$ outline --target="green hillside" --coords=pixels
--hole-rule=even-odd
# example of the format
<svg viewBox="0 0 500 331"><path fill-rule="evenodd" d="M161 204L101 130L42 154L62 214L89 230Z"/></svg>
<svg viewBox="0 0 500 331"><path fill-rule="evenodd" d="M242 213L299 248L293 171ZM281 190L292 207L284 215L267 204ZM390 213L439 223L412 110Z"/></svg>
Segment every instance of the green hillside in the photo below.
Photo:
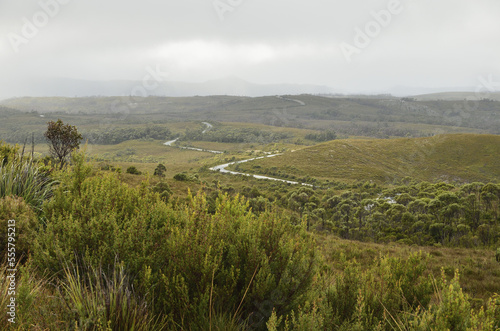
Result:
<svg viewBox="0 0 500 331"><path fill-rule="evenodd" d="M239 165L239 169L251 172L274 174L281 173L298 178L310 176L320 179L325 179L343 181L368 180L389 183L407 176L420 180L431 181L451 181L461 182L484 181L500 181L500 135L453 134L421 138L406 138L386 140L375 139L367 140L338 140L324 143L285 154L279 157L265 159Z"/></svg>
<svg viewBox="0 0 500 331"><path fill-rule="evenodd" d="M292 128L298 128L321 131L334 130L338 136L347 137L360 136L373 138L418 137L454 133L500 134L500 101L488 99L470 103L454 100L428 100L420 101L412 98L376 97L346 97L338 98L309 95L290 96L243 97L229 96L188 97L184 98L162 97L133 98L129 97L103 97L69 98L52 97L42 98L20 98L7 100L0 102L0 138L17 136L19 132L35 132L35 136L42 137L41 133L47 120L60 118L64 121L83 128L95 129L103 124L117 126L145 124L165 124L174 122L197 121L240 122ZM11 138L10 142L20 142ZM21 143L25 137L20 137Z"/></svg>

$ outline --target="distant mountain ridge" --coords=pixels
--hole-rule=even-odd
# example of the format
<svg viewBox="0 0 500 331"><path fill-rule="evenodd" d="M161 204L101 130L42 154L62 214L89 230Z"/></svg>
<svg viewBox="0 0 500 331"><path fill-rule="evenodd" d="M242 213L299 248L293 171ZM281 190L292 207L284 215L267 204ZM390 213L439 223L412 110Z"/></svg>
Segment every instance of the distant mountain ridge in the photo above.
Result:
<svg viewBox="0 0 500 331"><path fill-rule="evenodd" d="M320 85L304 84L259 84L251 83L236 77L229 77L223 79L211 80L203 82L185 82L163 81L159 82L152 80L145 85L143 81L123 80L101 81L92 81L66 78L34 79L29 81L4 83L0 93L0 99L28 96L35 97L51 96L68 97L103 96L126 96L130 95L179 97L221 95L244 96L254 97L271 95L320 94L326 94L335 92L332 88Z"/></svg>
<svg viewBox="0 0 500 331"><path fill-rule="evenodd" d="M170 81L157 81L151 79L145 83L141 80L107 80L103 81L66 78L34 78L21 80L0 78L0 100L11 98L26 97L78 97L101 96L127 96L132 95L151 96L181 97L222 95L255 97L279 95L294 95L307 94L331 96L366 96L383 95L399 97L413 96L421 100L458 100L462 99L475 100L474 87L427 88L423 87L396 86L391 89L372 91L347 92L338 87L333 88L325 85L311 84L296 84L286 83L262 84L249 82L234 76L226 78L196 82ZM492 99L500 100L500 92L495 92Z"/></svg>

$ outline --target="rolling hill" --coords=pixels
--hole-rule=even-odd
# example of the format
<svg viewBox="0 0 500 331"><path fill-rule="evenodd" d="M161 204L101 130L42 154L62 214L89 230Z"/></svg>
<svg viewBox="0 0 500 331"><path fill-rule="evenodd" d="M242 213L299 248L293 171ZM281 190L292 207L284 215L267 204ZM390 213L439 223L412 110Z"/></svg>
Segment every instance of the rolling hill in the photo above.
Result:
<svg viewBox="0 0 500 331"><path fill-rule="evenodd" d="M421 138L407 138L384 140L380 139L360 140L337 140L286 153L279 157L264 159L240 165L240 171L274 174L279 172L299 178L307 176L312 176L318 179L344 181L372 181L380 183L390 183L408 176L418 180L427 181L471 182L475 181L494 182L500 181L500 135L454 134Z"/></svg>
<svg viewBox="0 0 500 331"><path fill-rule="evenodd" d="M445 100L419 101L407 98L379 97L349 97L337 98L312 95L250 97L218 96L176 98L170 97L149 97L145 98L115 97L65 98L58 97L44 98L20 98L1 101L0 106L20 110L19 114L0 109L0 115L7 119L0 124L0 130L6 137L14 128L22 131L26 116L38 117L39 115L66 120L74 125L99 125L103 120L114 125L128 124L165 123L173 121L202 121L239 122L264 124L273 126L336 131L339 136L349 137L358 136L377 138L402 137L419 137L450 133L500 134L500 101L483 100L472 103Z"/></svg>

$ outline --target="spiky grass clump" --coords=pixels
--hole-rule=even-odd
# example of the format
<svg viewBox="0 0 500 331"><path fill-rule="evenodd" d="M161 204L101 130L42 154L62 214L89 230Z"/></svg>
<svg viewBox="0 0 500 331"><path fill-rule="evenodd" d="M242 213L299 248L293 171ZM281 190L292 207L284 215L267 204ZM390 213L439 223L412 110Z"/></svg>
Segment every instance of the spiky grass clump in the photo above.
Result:
<svg viewBox="0 0 500 331"><path fill-rule="evenodd" d="M64 268L64 278L62 285L69 308L76 314L78 327L85 330L162 330L165 326L165 321L153 317L149 312L145 300L137 297L133 290L123 266L115 266L111 276L107 276L102 267L96 268L86 266L82 273L80 268L72 266Z"/></svg>
<svg viewBox="0 0 500 331"><path fill-rule="evenodd" d="M70 315L66 307L62 305L63 302L51 284L51 278L44 274L40 274L35 266L28 262L23 264L19 263L15 266L15 295L9 287L11 279L6 277L13 275L13 272L7 264L0 265L0 305L5 309L13 297L15 300L15 316L6 314L6 310L2 308L2 314L0 314L0 329L5 330L57 330L68 329L64 326L69 325Z"/></svg>
<svg viewBox="0 0 500 331"><path fill-rule="evenodd" d="M44 200L50 198L52 194L52 186L56 183L47 174L42 171L38 165L31 160L16 159L10 160L4 164L0 161L0 197L13 196L21 197L31 206L37 211L41 211Z"/></svg>

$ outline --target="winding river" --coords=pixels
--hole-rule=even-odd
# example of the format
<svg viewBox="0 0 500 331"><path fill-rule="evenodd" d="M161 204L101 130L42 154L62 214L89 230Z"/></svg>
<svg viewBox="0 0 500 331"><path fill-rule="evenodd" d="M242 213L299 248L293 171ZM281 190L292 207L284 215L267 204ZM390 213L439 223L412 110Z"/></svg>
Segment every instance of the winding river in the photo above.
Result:
<svg viewBox="0 0 500 331"><path fill-rule="evenodd" d="M210 150L197 148L191 147L189 147L175 146L181 149L198 151L203 152L207 152L215 154L224 154L224 152L220 151ZM207 122L202 122L206 127L202 132L203 134L213 128L213 125ZM170 141L165 142L164 145L171 147L174 147L173 144L178 141L179 137L175 139Z"/></svg>
<svg viewBox="0 0 500 331"><path fill-rule="evenodd" d="M256 178L257 179L262 179L269 180L278 181L290 184L296 185L300 184L301 185L313 187L311 184L303 183L276 178L259 175L244 173L229 170L225 169L231 165L243 163L251 161L265 158L274 157L281 155L282 154L275 154L259 157L232 162L220 165L210 168L210 170L215 171L219 171L222 173L226 173L234 175L242 175Z"/></svg>
<svg viewBox="0 0 500 331"><path fill-rule="evenodd" d="M275 157L282 154L273 154L264 156L227 163L210 168L211 171L216 171L233 175L242 175L256 178L257 179L261 179L277 181L286 183L294 185L302 185L312 187L314 186L310 184L276 178L239 172L229 170L225 169L231 165L243 163L264 158ZM218 154L222 154L225 152L208 150L191 147L180 147L178 148L197 151L204 152L208 152ZM214 126L207 122L202 122L207 128L201 133L205 133ZM178 138L170 141L165 142L164 145L168 146L175 147L171 145L180 139Z"/></svg>

